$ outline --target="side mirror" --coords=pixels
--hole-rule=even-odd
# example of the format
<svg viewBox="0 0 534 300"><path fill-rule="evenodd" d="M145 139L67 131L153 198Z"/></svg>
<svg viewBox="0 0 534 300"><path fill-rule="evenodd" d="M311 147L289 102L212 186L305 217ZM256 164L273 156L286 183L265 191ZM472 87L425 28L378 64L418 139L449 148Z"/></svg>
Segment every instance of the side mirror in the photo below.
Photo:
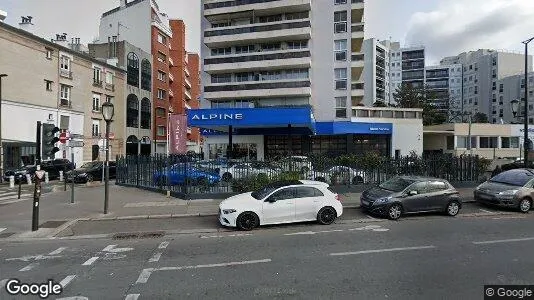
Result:
<svg viewBox="0 0 534 300"><path fill-rule="evenodd" d="M266 199L265 202L273 203L277 201L277 199L272 197L270 197Z"/></svg>
<svg viewBox="0 0 534 300"><path fill-rule="evenodd" d="M411 196L417 195L419 193L416 191L412 190L408 192L408 195Z"/></svg>

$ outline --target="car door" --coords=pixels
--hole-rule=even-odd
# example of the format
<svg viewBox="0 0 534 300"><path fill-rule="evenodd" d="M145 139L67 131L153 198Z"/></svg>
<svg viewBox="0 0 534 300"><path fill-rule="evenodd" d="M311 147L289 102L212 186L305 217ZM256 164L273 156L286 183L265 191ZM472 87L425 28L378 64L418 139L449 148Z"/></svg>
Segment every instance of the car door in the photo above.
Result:
<svg viewBox="0 0 534 300"><path fill-rule="evenodd" d="M406 191L407 192L406 197L402 199L403 209L404 207L405 212L415 212L423 210L427 203L428 181L420 181L414 183L407 188ZM415 194L409 194L415 191Z"/></svg>
<svg viewBox="0 0 534 300"><path fill-rule="evenodd" d="M300 221L317 220L317 215L318 209L322 201L324 196L321 191L316 188L303 186L304 187L296 187L295 210L295 221Z"/></svg>
<svg viewBox="0 0 534 300"><path fill-rule="evenodd" d="M273 193L264 200L263 205L263 224L272 224L294 222L295 218L295 196L296 192L294 187L286 187L278 190Z"/></svg>
<svg viewBox="0 0 534 300"><path fill-rule="evenodd" d="M440 210L444 209L447 205L448 199L450 194L447 194L446 191L448 189L448 185L444 182L439 180L429 181L428 188L428 198L426 202L425 209L423 210Z"/></svg>

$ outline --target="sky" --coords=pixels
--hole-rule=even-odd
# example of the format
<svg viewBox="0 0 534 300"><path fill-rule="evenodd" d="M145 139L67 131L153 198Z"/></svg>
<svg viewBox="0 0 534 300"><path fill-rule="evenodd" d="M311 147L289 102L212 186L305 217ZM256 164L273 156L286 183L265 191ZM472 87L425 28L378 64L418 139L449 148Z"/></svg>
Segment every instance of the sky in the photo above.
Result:
<svg viewBox="0 0 534 300"><path fill-rule="evenodd" d="M534 35L534 0L367 0L365 4L365 38L390 39L400 41L403 46L425 45L427 50L427 64L437 64L442 57L456 55L465 51L487 48L522 52L524 47L520 42ZM84 44L94 40L98 34L99 19L102 13L119 5L119 0L0 0L0 9L8 12L6 23L17 26L21 16L32 15L36 33L44 38L51 38L57 33L68 33L68 38L79 37ZM161 10L173 18L183 19L186 25L186 47L188 51L199 52L200 44L200 0L157 0ZM315 1L334 1L332 0L311 0Z"/></svg>

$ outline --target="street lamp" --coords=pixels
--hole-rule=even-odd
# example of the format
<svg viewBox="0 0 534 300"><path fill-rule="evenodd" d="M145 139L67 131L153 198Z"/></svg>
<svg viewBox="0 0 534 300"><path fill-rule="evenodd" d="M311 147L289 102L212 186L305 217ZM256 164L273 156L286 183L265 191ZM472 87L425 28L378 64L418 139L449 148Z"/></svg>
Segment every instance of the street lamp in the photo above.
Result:
<svg viewBox="0 0 534 300"><path fill-rule="evenodd" d="M525 46L525 71L524 69L525 75L524 82L525 86L524 97L525 97L524 102L525 100L524 115L524 161L525 167L528 167L529 140L528 137L528 44L534 40L534 37L529 39L522 42Z"/></svg>
<svg viewBox="0 0 534 300"><path fill-rule="evenodd" d="M114 105L110 102L106 102L102 104L102 114L104 119L106 123L106 129L105 150L106 154L105 163L105 189L104 210L104 214L108 214L109 191L109 142L110 124L114 115Z"/></svg>
<svg viewBox="0 0 534 300"><path fill-rule="evenodd" d="M0 176L0 182L3 182L3 173L4 161L3 153L2 134L1 130L2 124L1 120L1 115L2 109L1 111L2 93L2 78L9 76L6 74L0 74L0 173L2 176Z"/></svg>

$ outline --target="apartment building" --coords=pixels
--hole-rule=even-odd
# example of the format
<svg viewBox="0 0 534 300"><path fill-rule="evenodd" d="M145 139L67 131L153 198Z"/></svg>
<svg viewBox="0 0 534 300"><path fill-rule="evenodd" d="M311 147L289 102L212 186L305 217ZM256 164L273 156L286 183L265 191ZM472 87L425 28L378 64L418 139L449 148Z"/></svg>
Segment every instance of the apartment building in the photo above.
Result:
<svg viewBox="0 0 534 300"><path fill-rule="evenodd" d="M66 38L61 37L57 43L32 34L27 18L20 23L23 30L0 22L0 63L2 70L8 77L3 78L2 95L2 131L4 159L4 168L20 167L21 163L30 164L35 161L36 121L57 125L62 131L84 136L84 148L71 148L63 144L58 144L61 151L56 154L56 158L70 158L74 152L74 162L79 165L83 162L102 158L103 132L105 125L100 110L100 104L107 100L115 104L115 119L111 126L113 140L110 144L112 157L123 152L124 137L120 129L125 123L120 117L124 111L124 106L117 100L123 98L125 74L124 70L68 48ZM21 67L20 61L31 68Z"/></svg>
<svg viewBox="0 0 534 300"><path fill-rule="evenodd" d="M125 41L111 41L98 44L88 44L89 54L93 57L119 67L127 71L125 91L126 97L121 99L126 107L125 124L125 132L126 140L125 151L126 155L150 155L153 150L152 142L153 138L153 125L152 110L153 112L152 80L156 80L152 76L152 55L133 45Z"/></svg>
<svg viewBox="0 0 534 300"><path fill-rule="evenodd" d="M447 114L450 120L460 115L461 110L462 80L462 65L458 64L451 64L453 65L439 66L429 66L425 67L425 85L428 89L431 100L437 110Z"/></svg>
<svg viewBox="0 0 534 300"><path fill-rule="evenodd" d="M504 123L523 123L524 119L525 79L524 74L518 75L505 77L497 81L496 101L491 103L491 108L490 121L494 123L498 123L502 121ZM534 124L534 73L531 71L528 75L528 120L529 124ZM517 112L514 114L512 105L513 101L517 102Z"/></svg>
<svg viewBox="0 0 534 300"><path fill-rule="evenodd" d="M440 65L445 66L455 64L461 64L463 67L462 86L463 84L462 99L460 103L460 110L474 114L478 112L486 114L491 122L495 123L499 123L501 118L504 118L504 111L510 107L510 103L506 103L499 93L499 80L509 76L518 75L524 73L524 54L508 52L484 49L480 49L476 51L465 52L453 57L447 57L441 60ZM529 71L532 71L532 57L529 57Z"/></svg>
<svg viewBox="0 0 534 300"><path fill-rule="evenodd" d="M125 41L152 55L151 73L153 78L152 82L153 106L152 116L153 120L153 149L152 153L165 153L169 150L167 146L168 132L168 115L182 113L187 105L192 106L195 99L188 88L182 88L195 78L188 78L190 71L186 66L185 39L185 26L181 20L169 20L168 15L160 10L155 0L119 0L119 6L103 14L100 21L99 34L100 43L108 40ZM190 128L188 135L192 147L198 147L198 132ZM177 30L173 33L173 27ZM189 95L191 99L186 100Z"/></svg>

